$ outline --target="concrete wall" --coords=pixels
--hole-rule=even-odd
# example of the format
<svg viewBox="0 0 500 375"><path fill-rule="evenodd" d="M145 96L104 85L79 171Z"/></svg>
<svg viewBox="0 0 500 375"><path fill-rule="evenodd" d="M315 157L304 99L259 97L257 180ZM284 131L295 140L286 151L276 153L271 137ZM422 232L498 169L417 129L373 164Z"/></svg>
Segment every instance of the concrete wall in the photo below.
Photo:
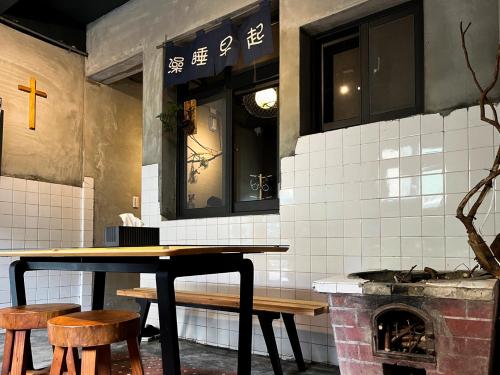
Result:
<svg viewBox="0 0 500 375"><path fill-rule="evenodd" d="M31 178L68 185L81 186L82 180L82 133L84 118L83 94L84 86L84 58L21 33L0 24L0 91L5 111L2 165L1 174L25 178ZM36 97L36 131L29 130L28 123L29 94L18 90L18 84L29 86L30 77L37 78L37 87L48 94L47 99Z"/></svg>
<svg viewBox="0 0 500 375"><path fill-rule="evenodd" d="M109 86L90 83L85 83L85 104L86 112L84 134L84 175L94 177L95 187L94 246L104 246L104 230L105 226L122 224L118 215L125 212L129 212L140 218L140 209L132 209L132 196L141 196L142 126L142 85L127 79ZM106 288L106 308L119 308L134 307L135 303L129 303L126 299L116 296L116 289L120 288L137 287L139 283L139 275L131 274L108 274Z"/></svg>

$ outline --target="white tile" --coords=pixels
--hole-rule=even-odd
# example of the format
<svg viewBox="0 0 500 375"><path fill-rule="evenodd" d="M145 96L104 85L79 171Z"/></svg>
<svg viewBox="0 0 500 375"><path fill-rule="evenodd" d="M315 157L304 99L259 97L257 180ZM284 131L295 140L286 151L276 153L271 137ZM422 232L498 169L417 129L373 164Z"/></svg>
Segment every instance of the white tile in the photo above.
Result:
<svg viewBox="0 0 500 375"><path fill-rule="evenodd" d="M444 130L446 131L460 129L467 128L468 124L467 108L458 109L453 111L449 115L444 117Z"/></svg>
<svg viewBox="0 0 500 375"><path fill-rule="evenodd" d="M380 127L378 121L377 123L373 123L365 125L360 126L361 132L361 143L363 144L367 143L378 142L379 141L379 137Z"/></svg>
<svg viewBox="0 0 500 375"><path fill-rule="evenodd" d="M422 232L422 218L420 217L402 217L401 220L401 235L404 236L415 236L413 237L421 236Z"/></svg>
<svg viewBox="0 0 500 375"><path fill-rule="evenodd" d="M457 130L449 130L444 133L444 150L445 152L462 150L466 150L468 147L468 129L459 129Z"/></svg>
<svg viewBox="0 0 500 375"><path fill-rule="evenodd" d="M342 131L340 130L334 130L336 131L331 131L325 132L325 137L326 149L342 148Z"/></svg>
<svg viewBox="0 0 500 375"><path fill-rule="evenodd" d="M380 211L381 217L396 217L400 216L400 199L398 198L386 198L380 200Z"/></svg>
<svg viewBox="0 0 500 375"><path fill-rule="evenodd" d="M393 120L391 121L386 121L380 122L380 140L398 139L399 137L399 132L400 124L399 120Z"/></svg>
<svg viewBox="0 0 500 375"><path fill-rule="evenodd" d="M393 178L395 179L385 179L380 181L380 186L381 198L384 198L399 197L400 193L400 182L398 178Z"/></svg>
<svg viewBox="0 0 500 375"><path fill-rule="evenodd" d="M416 115L416 116L404 118L400 120L400 136L401 138L410 136L419 135L420 135L420 123L421 117L420 115Z"/></svg>
<svg viewBox="0 0 500 375"><path fill-rule="evenodd" d="M325 148L325 142L326 136L325 138L325 133L317 133L309 136L310 149L311 151L315 151L324 150Z"/></svg>
<svg viewBox="0 0 500 375"><path fill-rule="evenodd" d="M421 153L424 154L442 153L444 149L444 145L443 140L444 136L443 133L432 133L430 134L423 134L421 137Z"/></svg>
<svg viewBox="0 0 500 375"><path fill-rule="evenodd" d="M422 196L422 211L423 215L441 215L445 213L444 208L445 204L444 195L440 194L441 195L430 195Z"/></svg>
<svg viewBox="0 0 500 375"><path fill-rule="evenodd" d="M423 195L427 195L432 194L432 195L444 193L443 178L443 174L434 174L430 175L426 175L422 176L422 187L421 185Z"/></svg>
<svg viewBox="0 0 500 375"><path fill-rule="evenodd" d="M398 216L393 218L382 218L381 221L381 236L384 237L399 237L401 232L400 233L401 220Z"/></svg>
<svg viewBox="0 0 500 375"><path fill-rule="evenodd" d="M415 196L420 194L420 176L416 177L409 177L401 178L400 181L400 195L403 196Z"/></svg>
<svg viewBox="0 0 500 375"><path fill-rule="evenodd" d="M380 142L380 158L381 160L386 159L398 158L399 156L399 140L397 139L392 139L388 140L385 140Z"/></svg>
<svg viewBox="0 0 500 375"><path fill-rule="evenodd" d="M495 154L496 150L492 147L485 148L479 148L473 149L469 151L469 170L489 170L492 166L495 158Z"/></svg>
<svg viewBox="0 0 500 375"><path fill-rule="evenodd" d="M400 157L412 156L416 155L420 155L420 137L418 134L417 136L413 136L400 139L400 151L399 153Z"/></svg>
<svg viewBox="0 0 500 375"><path fill-rule="evenodd" d="M361 131L359 126L354 126L349 128L343 129L343 147L350 146L360 145L361 143Z"/></svg>
<svg viewBox="0 0 500 375"><path fill-rule="evenodd" d="M349 146L344 146L343 151L343 160L344 164L351 164L360 163L361 152L360 149L360 145L353 145Z"/></svg>
<svg viewBox="0 0 500 375"><path fill-rule="evenodd" d="M454 172L450 173L445 173L445 193L460 193L464 192L464 193L468 191L468 172Z"/></svg>
<svg viewBox="0 0 500 375"><path fill-rule="evenodd" d="M421 171L420 158L420 156L412 156L408 157L404 157L400 158L400 177L415 176L420 175Z"/></svg>
<svg viewBox="0 0 500 375"><path fill-rule="evenodd" d="M399 164L400 160L399 158L395 158L393 159L389 159L380 161L380 177L383 178L395 178L399 177Z"/></svg>
<svg viewBox="0 0 500 375"><path fill-rule="evenodd" d="M437 153L433 154L427 154L421 156L421 173L425 175L426 174L435 174L444 172L444 158L442 153Z"/></svg>
<svg viewBox="0 0 500 375"><path fill-rule="evenodd" d="M379 152L380 144L377 142L373 143L369 143L363 144L361 146L361 161L364 162L376 161L379 160Z"/></svg>
<svg viewBox="0 0 500 375"><path fill-rule="evenodd" d="M445 172L453 172L464 171L468 170L468 150L460 150L462 151L446 152L445 151L444 156Z"/></svg>
<svg viewBox="0 0 500 375"><path fill-rule="evenodd" d="M421 120L421 133L424 134L435 133L439 133L443 131L444 121L442 116L438 113L436 114L428 114L422 115Z"/></svg>
<svg viewBox="0 0 500 375"><path fill-rule="evenodd" d="M469 144L469 148L472 149L484 147L493 146L493 139L494 127L489 124L485 126L480 126L472 127L468 129Z"/></svg>
<svg viewBox="0 0 500 375"><path fill-rule="evenodd" d="M443 237L445 233L444 228L444 216L422 216L422 235L428 237Z"/></svg>

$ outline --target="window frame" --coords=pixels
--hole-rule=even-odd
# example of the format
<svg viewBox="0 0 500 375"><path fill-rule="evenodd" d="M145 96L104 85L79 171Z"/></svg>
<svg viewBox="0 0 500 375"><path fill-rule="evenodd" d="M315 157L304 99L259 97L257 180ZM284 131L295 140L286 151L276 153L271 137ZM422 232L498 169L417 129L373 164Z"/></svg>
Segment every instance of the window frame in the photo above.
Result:
<svg viewBox="0 0 500 375"><path fill-rule="evenodd" d="M215 207L188 209L184 206L187 189L186 175L186 155L185 150L186 144L184 132L177 131L177 152L176 219L187 219L267 214L275 214L279 212L279 198L260 201L234 202L234 165L233 158L234 148L232 112L234 95L243 92L248 92L267 87L279 87L279 61L275 59L238 72L232 72L232 68L226 68L222 79L214 81L203 82L200 87L189 89L187 84L178 86L177 95L179 105L183 104L185 100L194 99L201 102L208 99L226 98L226 126L224 138L225 144L225 153L223 187L224 203L223 207ZM279 177L279 120L278 123L277 139L278 155L276 162L276 173Z"/></svg>
<svg viewBox="0 0 500 375"><path fill-rule="evenodd" d="M311 74L313 83L311 89L312 124L317 131L326 131L345 128L373 122L391 120L408 116L423 112L424 104L424 46L423 23L423 8L421 0L414 0L409 2L368 16L340 26L321 34L312 37L311 44L312 54ZM371 27L377 26L409 15L413 15L414 19L415 75L415 105L406 108L377 114L370 114L369 53L370 49L369 32ZM360 116L350 119L324 123L324 84L323 80L324 64L323 52L324 48L340 39L344 34L353 36L357 32L359 36L361 87L361 105Z"/></svg>

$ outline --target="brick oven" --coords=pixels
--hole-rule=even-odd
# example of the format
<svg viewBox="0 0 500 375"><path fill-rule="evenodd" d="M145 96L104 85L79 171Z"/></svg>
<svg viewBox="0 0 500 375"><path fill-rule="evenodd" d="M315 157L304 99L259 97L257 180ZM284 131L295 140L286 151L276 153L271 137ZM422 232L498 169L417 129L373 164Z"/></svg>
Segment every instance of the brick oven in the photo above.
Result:
<svg viewBox="0 0 500 375"><path fill-rule="evenodd" d="M494 350L495 324L497 320L498 285L497 279L465 280L432 280L400 284L380 281L370 281L360 278L331 278L316 282L314 286L317 291L329 294L330 312L341 375L493 375L492 362Z"/></svg>

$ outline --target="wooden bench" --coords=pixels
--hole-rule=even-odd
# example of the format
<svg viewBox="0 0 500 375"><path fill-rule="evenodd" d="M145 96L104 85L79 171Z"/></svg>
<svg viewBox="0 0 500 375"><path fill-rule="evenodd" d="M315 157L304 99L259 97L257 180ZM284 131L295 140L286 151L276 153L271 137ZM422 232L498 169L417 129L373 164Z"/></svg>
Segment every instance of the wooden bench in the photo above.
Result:
<svg viewBox="0 0 500 375"><path fill-rule="evenodd" d="M328 304L323 302L254 296L253 307L254 314L258 317L274 372L277 375L282 375L282 370L272 324L273 320L282 317L299 370L305 372L305 365L294 319L294 315L303 315L313 317L328 312ZM176 291L176 304L182 306L232 312L238 312L239 306L239 296L235 295L212 293L201 293L186 291ZM156 288L135 288L131 289L118 290L116 295L135 298L141 309L141 330L144 329L151 303L157 300Z"/></svg>

